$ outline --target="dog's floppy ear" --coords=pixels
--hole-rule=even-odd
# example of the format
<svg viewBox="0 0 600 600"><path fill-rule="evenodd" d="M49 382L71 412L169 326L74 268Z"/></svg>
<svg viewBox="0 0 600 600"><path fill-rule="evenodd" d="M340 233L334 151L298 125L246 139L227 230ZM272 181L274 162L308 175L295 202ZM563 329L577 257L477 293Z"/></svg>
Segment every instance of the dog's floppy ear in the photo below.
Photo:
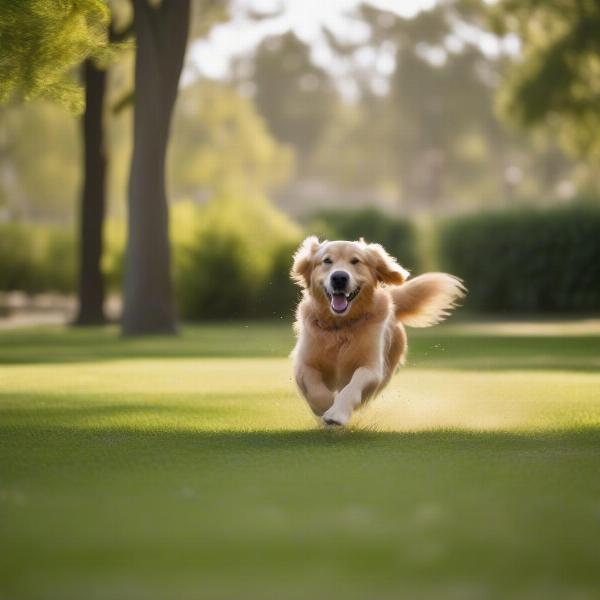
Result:
<svg viewBox="0 0 600 600"><path fill-rule="evenodd" d="M368 259L375 273L378 280L383 283L393 285L400 285L409 277L410 273L400 265L394 257L390 256L380 244L368 243L366 248Z"/></svg>
<svg viewBox="0 0 600 600"><path fill-rule="evenodd" d="M313 262L314 257L320 246L319 239L315 236L310 236L303 241L294 255L294 260L290 275L294 282L303 287L309 287L312 270L314 265Z"/></svg>

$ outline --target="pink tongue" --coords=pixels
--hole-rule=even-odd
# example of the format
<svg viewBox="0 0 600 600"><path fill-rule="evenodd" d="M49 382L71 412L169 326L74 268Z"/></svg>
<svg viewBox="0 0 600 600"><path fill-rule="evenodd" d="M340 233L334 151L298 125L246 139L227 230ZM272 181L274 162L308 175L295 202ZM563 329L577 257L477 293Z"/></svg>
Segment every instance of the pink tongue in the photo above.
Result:
<svg viewBox="0 0 600 600"><path fill-rule="evenodd" d="M348 307L348 302L344 294L333 294L332 297L331 304L334 310L338 312L342 312Z"/></svg>

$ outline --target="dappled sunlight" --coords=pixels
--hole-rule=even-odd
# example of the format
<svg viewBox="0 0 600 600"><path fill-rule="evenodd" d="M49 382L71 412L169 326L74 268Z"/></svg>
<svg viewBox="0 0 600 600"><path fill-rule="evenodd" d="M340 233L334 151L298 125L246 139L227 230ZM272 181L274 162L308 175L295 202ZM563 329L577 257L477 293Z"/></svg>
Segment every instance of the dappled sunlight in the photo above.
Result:
<svg viewBox="0 0 600 600"><path fill-rule="evenodd" d="M266 360L262 359L180 359L176 361L144 360L127 361L123 360L73 365L44 365L34 367L37 377L31 377L32 368L20 366L8 368L3 381L2 402L4 422L17 424L21 419L33 426L37 420L67 427L120 428L189 431L257 430L271 428L277 430L307 428L314 423L306 407L295 396L287 359ZM21 400L25 397L32 398L26 403Z"/></svg>
<svg viewBox="0 0 600 600"><path fill-rule="evenodd" d="M416 431L438 429L449 429L483 431L536 430L552 430L600 426L600 374L579 374L575 377L568 373L517 371L457 373L452 371L408 369L397 375L383 395L358 414L356 420L356 427L368 427L383 431Z"/></svg>
<svg viewBox="0 0 600 600"><path fill-rule="evenodd" d="M100 429L109 428L169 431L283 431L316 429L319 425L295 391L289 359L185 359L174 360L120 360L91 363L3 367L2 413L4 424L25 428L41 423L51 426ZM462 371L405 367L399 372L382 395L356 414L352 427L359 430L397 432L449 429L481 431L542 430L600 427L600 373L583 373L532 371Z"/></svg>

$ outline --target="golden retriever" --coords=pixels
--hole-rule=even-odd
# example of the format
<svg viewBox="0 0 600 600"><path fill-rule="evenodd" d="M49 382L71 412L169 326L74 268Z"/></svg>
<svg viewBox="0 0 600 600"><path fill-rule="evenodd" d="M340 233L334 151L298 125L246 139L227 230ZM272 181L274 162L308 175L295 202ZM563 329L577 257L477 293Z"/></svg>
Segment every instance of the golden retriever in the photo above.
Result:
<svg viewBox="0 0 600 600"><path fill-rule="evenodd" d="M327 425L347 425L355 409L381 391L388 383L399 364L403 364L407 349L407 338L403 325L426 327L442 321L466 291L457 277L443 273L429 273L410 279L408 272L378 244L346 241L319 242L317 237L308 237L295 252L291 278L303 288L303 297L297 308L295 327L297 342L293 352L294 372L297 385L313 412Z"/></svg>

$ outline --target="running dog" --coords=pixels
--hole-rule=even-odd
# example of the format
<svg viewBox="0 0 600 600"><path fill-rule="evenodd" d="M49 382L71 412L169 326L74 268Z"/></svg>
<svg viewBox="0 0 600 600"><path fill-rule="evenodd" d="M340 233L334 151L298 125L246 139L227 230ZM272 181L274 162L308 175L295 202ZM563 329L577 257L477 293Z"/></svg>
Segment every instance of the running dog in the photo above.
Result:
<svg viewBox="0 0 600 600"><path fill-rule="evenodd" d="M355 241L320 241L315 237L308 237L295 252L291 278L303 288L303 296L297 308L295 327L297 342L292 354L296 384L311 409L326 425L343 426L350 421L353 411L383 390L399 365L403 364L407 350L407 338L404 326L427 327L438 323L446 318L466 291L459 278L443 273L427 273L409 280L409 273L378 244Z"/></svg>

